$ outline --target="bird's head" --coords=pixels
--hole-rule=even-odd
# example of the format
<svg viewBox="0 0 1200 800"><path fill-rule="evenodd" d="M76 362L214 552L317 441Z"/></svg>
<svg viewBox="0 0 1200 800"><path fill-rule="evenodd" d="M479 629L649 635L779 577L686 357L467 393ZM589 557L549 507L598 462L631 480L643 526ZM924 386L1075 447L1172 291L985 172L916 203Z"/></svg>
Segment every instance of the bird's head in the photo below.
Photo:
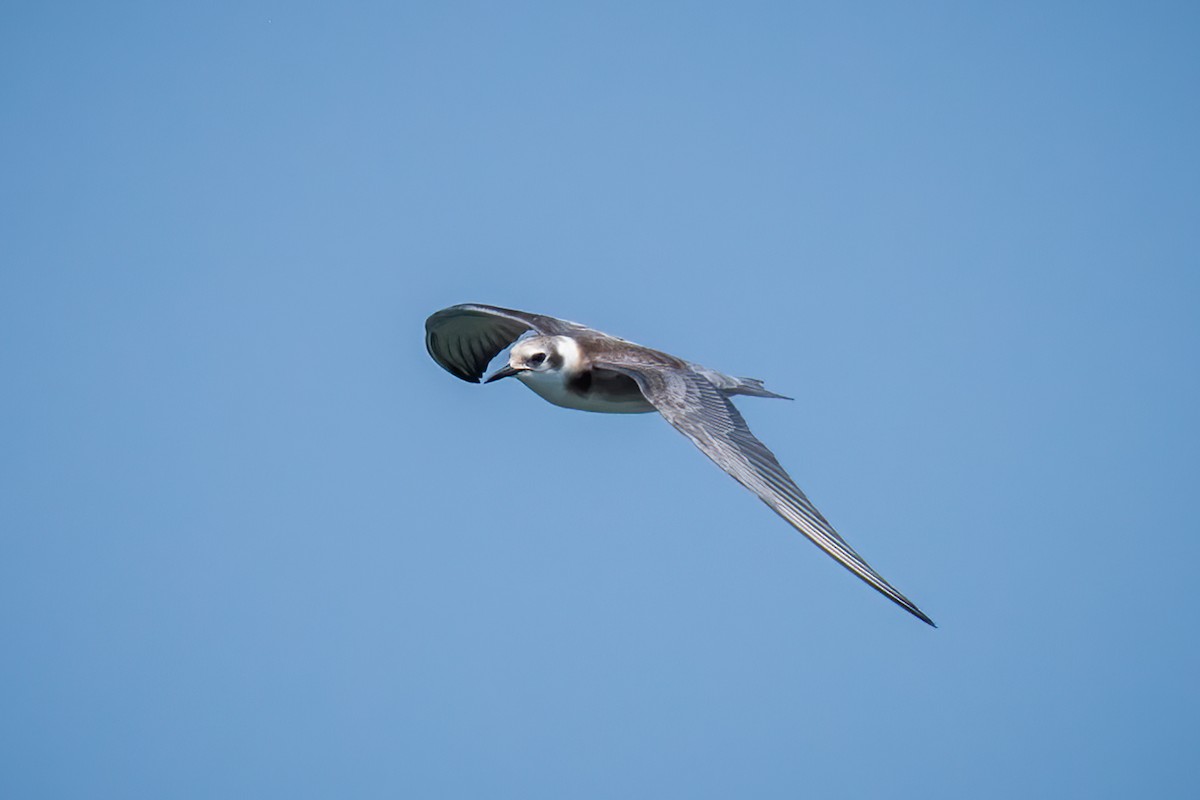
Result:
<svg viewBox="0 0 1200 800"><path fill-rule="evenodd" d="M524 377L529 374L548 373L561 370L564 364L564 350L571 349L565 346L563 340L568 337L556 336L536 336L521 341L514 345L510 352L508 364L488 378L484 383L489 383L502 378L513 376Z"/></svg>

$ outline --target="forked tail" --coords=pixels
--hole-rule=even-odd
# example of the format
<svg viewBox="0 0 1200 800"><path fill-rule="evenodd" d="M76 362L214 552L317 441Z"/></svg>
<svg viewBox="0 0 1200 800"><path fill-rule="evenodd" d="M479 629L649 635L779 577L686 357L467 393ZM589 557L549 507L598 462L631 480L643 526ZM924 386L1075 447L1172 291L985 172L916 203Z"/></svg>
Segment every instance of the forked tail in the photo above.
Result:
<svg viewBox="0 0 1200 800"><path fill-rule="evenodd" d="M762 381L758 379L746 378L735 378L736 384L733 388L727 388L723 389L726 395L743 395L759 397L793 400L794 398L775 393L765 388Z"/></svg>
<svg viewBox="0 0 1200 800"><path fill-rule="evenodd" d="M767 390L760 379L733 377L696 364L689 364L693 370L703 375L724 394L728 396L741 395L792 400L792 398Z"/></svg>

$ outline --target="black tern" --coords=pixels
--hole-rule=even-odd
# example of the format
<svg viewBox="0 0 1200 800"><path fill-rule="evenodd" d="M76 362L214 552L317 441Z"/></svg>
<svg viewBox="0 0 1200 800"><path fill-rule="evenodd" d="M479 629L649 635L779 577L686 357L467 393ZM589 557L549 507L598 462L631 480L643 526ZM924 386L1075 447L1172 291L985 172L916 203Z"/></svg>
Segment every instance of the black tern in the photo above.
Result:
<svg viewBox="0 0 1200 800"><path fill-rule="evenodd" d="M550 403L569 408L606 413L639 413L657 411L714 462L829 555L883 595L919 619L935 627L933 621L870 566L832 527L785 471L771 451L755 437L729 398L737 395L789 399L766 389L758 379L736 378L656 350L626 341L583 325L543 315L478 304L460 304L436 312L426 320L426 346L434 361L453 375L470 383L479 383L492 359L512 344L508 363L483 382L487 383L513 376Z"/></svg>

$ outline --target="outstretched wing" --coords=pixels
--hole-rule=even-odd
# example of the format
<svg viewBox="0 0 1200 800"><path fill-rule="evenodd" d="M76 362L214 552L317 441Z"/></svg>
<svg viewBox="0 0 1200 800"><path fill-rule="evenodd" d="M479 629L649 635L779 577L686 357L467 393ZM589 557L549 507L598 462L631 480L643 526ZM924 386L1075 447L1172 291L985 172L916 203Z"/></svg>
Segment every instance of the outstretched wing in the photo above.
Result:
<svg viewBox="0 0 1200 800"><path fill-rule="evenodd" d="M921 620L936 627L932 620L881 576L839 535L794 482L767 447L755 437L736 408L711 382L694 372L661 365L606 363L606 367L623 372L635 380L646 397L669 422L692 441L701 451L824 551L879 592Z"/></svg>
<svg viewBox="0 0 1200 800"><path fill-rule="evenodd" d="M465 381L478 383L491 360L502 350L528 331L546 335L556 335L586 329L578 324L542 315L478 304L459 304L436 312L426 320L426 344L429 353L438 364L455 376Z"/></svg>

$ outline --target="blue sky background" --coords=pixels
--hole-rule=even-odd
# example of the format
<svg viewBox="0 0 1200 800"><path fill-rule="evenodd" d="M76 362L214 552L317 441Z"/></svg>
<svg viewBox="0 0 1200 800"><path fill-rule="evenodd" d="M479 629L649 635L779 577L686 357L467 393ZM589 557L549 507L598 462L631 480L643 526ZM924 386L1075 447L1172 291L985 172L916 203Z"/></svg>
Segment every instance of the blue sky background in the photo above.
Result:
<svg viewBox="0 0 1200 800"><path fill-rule="evenodd" d="M0 638L0 795L7 797L1173 797L1195 791L1200 650L1196 639L1200 361L1200 14L1193 3L617 4L28 4L6 8L0 28ZM424 353L422 321L433 310L470 300L570 317L734 374L759 377L797 402L741 400L748 421L845 537L942 627L925 627L855 580L722 474L659 418L592 415L552 408L514 382L473 388L441 371Z"/></svg>

